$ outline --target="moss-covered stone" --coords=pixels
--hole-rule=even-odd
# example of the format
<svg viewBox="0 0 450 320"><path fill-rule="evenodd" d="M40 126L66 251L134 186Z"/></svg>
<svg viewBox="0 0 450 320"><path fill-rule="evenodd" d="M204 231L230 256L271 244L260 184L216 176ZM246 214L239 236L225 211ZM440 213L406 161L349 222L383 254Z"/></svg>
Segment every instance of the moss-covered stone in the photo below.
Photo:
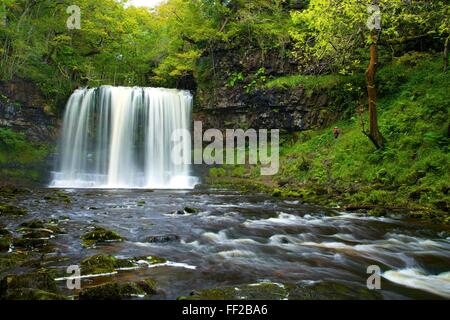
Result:
<svg viewBox="0 0 450 320"><path fill-rule="evenodd" d="M49 243L47 238L27 238L21 237L23 238L17 238L13 239L13 247L17 249L17 248L30 250L39 249L43 249L47 248L50 249Z"/></svg>
<svg viewBox="0 0 450 320"><path fill-rule="evenodd" d="M175 235L154 235L156 236L151 236L146 239L146 242L153 243L165 243L170 242L177 241L180 239L179 236Z"/></svg>
<svg viewBox="0 0 450 320"><path fill-rule="evenodd" d="M38 300L68 300L68 298L62 294L58 294L37 289L27 288L22 288L18 289L10 290L6 296L0 298L6 300Z"/></svg>
<svg viewBox="0 0 450 320"><path fill-rule="evenodd" d="M54 279L54 274L48 270L43 269L32 273L16 275L8 275L3 277L0 281L0 299L17 299L38 298L36 297L46 298L55 297L52 295L58 293L57 285Z"/></svg>
<svg viewBox="0 0 450 320"><path fill-rule="evenodd" d="M382 299L382 295L378 292L371 291L365 288L358 288L353 286L336 283L322 282L310 285L302 284L288 284L266 283L262 283L234 286L197 290L192 292L190 296L184 296L177 298L181 300L286 300L333 300L356 299L364 300L373 299Z"/></svg>
<svg viewBox="0 0 450 320"><path fill-rule="evenodd" d="M0 238L0 252L7 252L10 248L11 243L11 239L7 237L4 237Z"/></svg>
<svg viewBox="0 0 450 320"><path fill-rule="evenodd" d="M20 225L21 228L31 228L29 229L44 228L45 226L45 222L41 220L37 219L33 219L35 220L32 220L25 222Z"/></svg>
<svg viewBox="0 0 450 320"><path fill-rule="evenodd" d="M4 204L0 204L0 216L22 216L27 214L27 210L23 208L20 208L15 206Z"/></svg>
<svg viewBox="0 0 450 320"><path fill-rule="evenodd" d="M141 281L137 282L119 283L109 283L97 286L84 289L80 292L79 297L80 300L117 300L128 299L137 296L142 296L154 294L157 292L156 287L156 282L151 279Z"/></svg>
<svg viewBox="0 0 450 320"><path fill-rule="evenodd" d="M118 242L126 240L127 239L121 236L116 232L102 227L95 227L95 229L85 234L81 237L84 246L90 246L97 243L114 242Z"/></svg>
<svg viewBox="0 0 450 320"><path fill-rule="evenodd" d="M200 210L193 208L189 207L185 207L184 210L186 213L190 214L194 214L198 212Z"/></svg>
<svg viewBox="0 0 450 320"><path fill-rule="evenodd" d="M94 274L98 274L111 273L121 268L128 268L136 266L131 260L123 259L118 259L112 256L104 255L95 255L84 259L80 264L81 271L83 275Z"/></svg>

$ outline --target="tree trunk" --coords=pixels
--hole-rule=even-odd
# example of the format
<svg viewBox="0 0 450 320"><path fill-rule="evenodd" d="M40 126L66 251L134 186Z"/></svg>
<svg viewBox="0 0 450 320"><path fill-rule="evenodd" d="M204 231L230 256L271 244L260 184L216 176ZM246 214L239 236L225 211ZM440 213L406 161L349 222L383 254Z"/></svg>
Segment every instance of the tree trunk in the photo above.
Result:
<svg viewBox="0 0 450 320"><path fill-rule="evenodd" d="M444 71L447 71L449 62L449 44L450 36L448 37L447 37L445 41L444 52Z"/></svg>
<svg viewBox="0 0 450 320"><path fill-rule="evenodd" d="M375 77L377 69L379 54L378 56L377 35L371 35L372 41L370 48L370 62L366 72L366 80L368 93L369 107L368 105L369 117L369 133L366 134L372 142L373 142L377 149L382 149L384 147L385 140L378 128L377 109L376 105L377 99L377 93L375 83Z"/></svg>

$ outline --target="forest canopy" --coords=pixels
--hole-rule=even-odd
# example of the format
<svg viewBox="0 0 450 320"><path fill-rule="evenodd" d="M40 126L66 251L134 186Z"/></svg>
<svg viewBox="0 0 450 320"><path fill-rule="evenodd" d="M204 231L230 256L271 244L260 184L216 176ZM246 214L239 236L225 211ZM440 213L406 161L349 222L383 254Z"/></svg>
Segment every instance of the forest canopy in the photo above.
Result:
<svg viewBox="0 0 450 320"><path fill-rule="evenodd" d="M298 72L308 74L336 73L349 74L362 71L366 66L368 58L367 48L370 44L370 31L366 25L377 10L368 11L368 5L377 4L381 20L379 43L391 56L399 56L408 50L426 50L443 51L449 36L449 1L403 0L311 0L307 1L269 0L169 0L154 9L127 6L125 0L1 0L0 11L0 79L7 80L17 77L24 77L35 81L46 95L63 101L75 87L105 85L174 86L179 79L189 75L198 78L200 58L221 49L255 47L263 52L276 51L283 57L296 60L299 66ZM73 4L79 5L81 17L81 29L68 30L66 23L70 15L66 9Z"/></svg>

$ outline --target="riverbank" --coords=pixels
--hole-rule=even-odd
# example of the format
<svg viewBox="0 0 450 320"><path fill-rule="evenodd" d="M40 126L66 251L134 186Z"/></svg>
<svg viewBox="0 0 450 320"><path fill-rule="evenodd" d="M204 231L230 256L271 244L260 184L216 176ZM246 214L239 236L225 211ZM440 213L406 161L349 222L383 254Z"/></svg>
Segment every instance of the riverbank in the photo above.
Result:
<svg viewBox="0 0 450 320"><path fill-rule="evenodd" d="M443 72L440 58L420 55L410 55L384 67L379 72L379 120L381 131L387 140L386 149L376 150L362 131L362 122L367 122L365 113L335 123L325 128L300 132L284 136L280 152L280 172L273 177L260 177L258 167L244 166L224 166L211 169L205 181L210 185L251 192L263 192L277 197L297 199L306 202L351 210L362 210L378 216L394 213L407 214L412 217L449 224L450 156L448 151L450 136L448 119L449 105L448 94L449 72ZM340 128L341 134L337 140L333 135L333 130L336 126Z"/></svg>

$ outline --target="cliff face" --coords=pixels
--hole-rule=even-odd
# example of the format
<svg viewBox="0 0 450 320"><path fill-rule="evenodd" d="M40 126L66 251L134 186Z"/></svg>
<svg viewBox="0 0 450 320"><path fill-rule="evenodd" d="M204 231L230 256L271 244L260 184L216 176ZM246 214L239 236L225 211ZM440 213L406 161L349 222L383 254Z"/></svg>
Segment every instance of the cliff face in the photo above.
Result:
<svg viewBox="0 0 450 320"><path fill-rule="evenodd" d="M283 129L289 132L304 130L328 125L337 119L337 115L330 111L331 100L326 92L306 90L300 86L289 88L277 88L269 89L265 88L264 83L268 79L298 73L298 67L295 62L277 52L271 52L263 54L260 50L255 49L236 50L221 50L203 59L212 61L209 72L209 78L198 82L196 94L194 113L194 120L202 121L205 127L221 129L237 127L244 128L262 128L271 129L276 128ZM230 80L239 76L241 77L230 86Z"/></svg>
<svg viewBox="0 0 450 320"><path fill-rule="evenodd" d="M31 185L46 185L49 181L53 163L51 156L56 145L59 122L57 118L47 112L47 103L33 83L25 80L18 79L7 82L0 82L0 130L0 175L0 186L4 184Z"/></svg>
<svg viewBox="0 0 450 320"><path fill-rule="evenodd" d="M8 128L16 132L24 133L30 142L45 143L55 143L57 136L57 130L58 122L57 118L47 112L47 103L34 84L26 80L16 79L16 80L5 82L0 82L0 128Z"/></svg>

